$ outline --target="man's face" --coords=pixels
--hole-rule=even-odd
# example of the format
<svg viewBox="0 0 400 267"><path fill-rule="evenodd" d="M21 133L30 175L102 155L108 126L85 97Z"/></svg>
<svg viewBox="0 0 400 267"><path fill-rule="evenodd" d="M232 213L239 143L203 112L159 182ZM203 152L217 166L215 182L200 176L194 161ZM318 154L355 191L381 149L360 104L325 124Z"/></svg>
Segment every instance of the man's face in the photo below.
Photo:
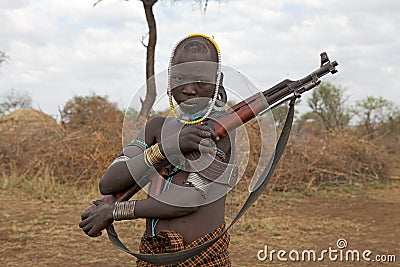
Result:
<svg viewBox="0 0 400 267"><path fill-rule="evenodd" d="M194 55L179 55L179 52L174 60L174 61L179 63L174 63L171 67L170 74L170 84L173 96L175 100L180 106L183 111L189 113L194 113L205 107L214 94L217 71L218 67L216 62L211 62L209 56L206 57L203 55L198 56Z"/></svg>

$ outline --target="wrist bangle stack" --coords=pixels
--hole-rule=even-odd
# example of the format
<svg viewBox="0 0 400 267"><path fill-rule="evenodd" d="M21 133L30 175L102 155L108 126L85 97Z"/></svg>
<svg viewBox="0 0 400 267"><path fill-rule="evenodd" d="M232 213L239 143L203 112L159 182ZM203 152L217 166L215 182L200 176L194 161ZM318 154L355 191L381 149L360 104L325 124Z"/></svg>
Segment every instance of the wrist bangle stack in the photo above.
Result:
<svg viewBox="0 0 400 267"><path fill-rule="evenodd" d="M114 207L113 214L113 219L116 221L132 219L137 219L137 217L135 215L136 200L133 201L117 202L116 202Z"/></svg>
<svg viewBox="0 0 400 267"><path fill-rule="evenodd" d="M166 159L164 155L161 152L158 144L156 144L145 150L144 151L144 160L146 164L150 167Z"/></svg>

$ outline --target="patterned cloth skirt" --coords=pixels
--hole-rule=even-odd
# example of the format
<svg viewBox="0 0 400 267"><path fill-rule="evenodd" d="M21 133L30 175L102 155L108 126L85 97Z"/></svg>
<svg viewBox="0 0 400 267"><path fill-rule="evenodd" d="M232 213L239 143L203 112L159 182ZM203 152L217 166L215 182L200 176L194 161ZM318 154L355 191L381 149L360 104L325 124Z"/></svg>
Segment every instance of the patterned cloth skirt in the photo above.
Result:
<svg viewBox="0 0 400 267"><path fill-rule="evenodd" d="M189 249L212 239L219 235L224 230L225 224L213 231L188 244L184 244L184 241L182 235L173 231L161 231L155 236L148 236L144 235L141 240L140 249L140 253L148 254L169 253ZM228 249L230 238L229 234L224 234L219 240L210 247L199 254L188 259L171 265L156 265L159 266L169 267L176 266L198 266L217 267L232 266L229 257ZM144 261L137 260L137 266L144 267L156 266Z"/></svg>

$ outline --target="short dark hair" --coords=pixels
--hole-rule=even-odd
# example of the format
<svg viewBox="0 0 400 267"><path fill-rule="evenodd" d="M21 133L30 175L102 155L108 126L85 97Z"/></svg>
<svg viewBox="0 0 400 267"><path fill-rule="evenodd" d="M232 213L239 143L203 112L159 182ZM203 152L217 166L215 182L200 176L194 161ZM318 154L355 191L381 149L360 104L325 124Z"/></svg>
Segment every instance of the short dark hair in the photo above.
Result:
<svg viewBox="0 0 400 267"><path fill-rule="evenodd" d="M201 36L192 36L185 39L177 45L175 51L179 49L183 49L184 51L188 53L199 54L210 54L211 57L214 62L218 62L218 53L216 48L212 42L206 38Z"/></svg>

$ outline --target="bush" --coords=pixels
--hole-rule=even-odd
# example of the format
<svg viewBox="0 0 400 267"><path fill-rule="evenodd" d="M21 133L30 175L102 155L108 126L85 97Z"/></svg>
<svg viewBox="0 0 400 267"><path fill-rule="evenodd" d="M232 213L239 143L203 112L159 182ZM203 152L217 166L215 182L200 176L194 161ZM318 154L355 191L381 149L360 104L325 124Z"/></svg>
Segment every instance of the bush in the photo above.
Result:
<svg viewBox="0 0 400 267"><path fill-rule="evenodd" d="M102 100L98 106L90 104L83 106L91 113L82 113L79 105L74 106L79 112L69 113L68 122L64 122L62 127L51 117L37 110L18 110L3 117L0 123L0 137L2 141L0 147L0 165L4 175L31 176L44 176L49 175L62 182L77 184L96 181L100 178L106 169L119 152L117 148L122 148L121 134L122 122L122 113L112 104Z"/></svg>
<svg viewBox="0 0 400 267"><path fill-rule="evenodd" d="M90 119L64 122L63 128L51 117L37 110L18 110L3 117L0 121L0 165L3 175L12 176L44 176L49 175L62 182L76 184L97 182L106 169L122 148L121 131L122 125L122 113L115 107L106 109L94 108L97 120ZM385 146L373 144L373 140L367 140L357 136L356 132L351 130L341 130L322 132L312 124L306 122L297 133L293 131L286 149L272 179L271 184L275 190L290 190L295 189L302 190L311 186L339 185L353 183L355 179L360 180L375 180L387 178L388 173L387 160L394 155L389 154ZM257 165L261 143L258 126L253 121L245 125L250 141L250 151L238 150L237 161L249 158L244 173L244 177L237 187L247 187Z"/></svg>
<svg viewBox="0 0 400 267"><path fill-rule="evenodd" d="M311 186L322 186L331 185L336 186L346 184L352 184L354 180L363 181L385 179L388 173L388 167L386 164L388 158L388 154L384 148L380 148L370 141L359 138L356 133L349 130L341 130L327 132L319 135L292 135L272 182L276 190L285 190L298 189L302 190Z"/></svg>

